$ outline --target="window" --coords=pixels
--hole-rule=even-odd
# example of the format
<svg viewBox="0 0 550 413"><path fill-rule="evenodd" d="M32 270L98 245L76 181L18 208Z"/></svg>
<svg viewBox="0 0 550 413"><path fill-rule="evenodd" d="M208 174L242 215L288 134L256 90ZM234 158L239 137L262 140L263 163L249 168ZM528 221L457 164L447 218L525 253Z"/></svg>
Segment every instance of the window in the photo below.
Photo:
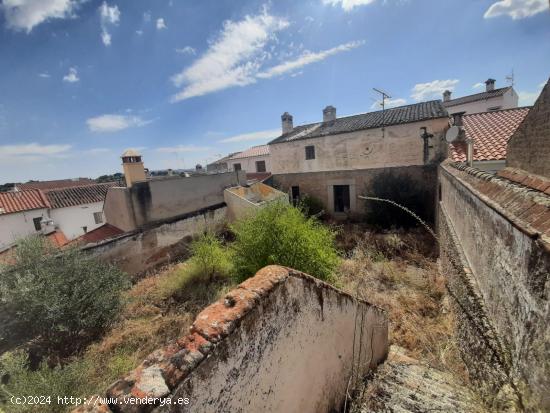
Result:
<svg viewBox="0 0 550 413"><path fill-rule="evenodd" d="M240 171L242 170L241 165L240 163L237 163L233 165L234 171Z"/></svg>
<svg viewBox="0 0 550 413"><path fill-rule="evenodd" d="M298 202L300 197L300 191L299 186L292 186L291 189L291 196L292 202L295 206Z"/></svg>
<svg viewBox="0 0 550 413"><path fill-rule="evenodd" d="M501 109L501 106L496 106L494 107L490 107L486 110L491 111L497 111Z"/></svg>
<svg viewBox="0 0 550 413"><path fill-rule="evenodd" d="M43 217L36 217L38 218L33 218L33 223L36 231L40 231L42 228L41 224L42 218Z"/></svg>
<svg viewBox="0 0 550 413"><path fill-rule="evenodd" d="M265 161L256 161L256 172L266 172L266 166Z"/></svg>
<svg viewBox="0 0 550 413"><path fill-rule="evenodd" d="M93 213L95 224L99 224L103 223L103 216L102 212L95 212Z"/></svg>
<svg viewBox="0 0 550 413"><path fill-rule="evenodd" d="M334 212L346 212L350 207L350 194L349 185L336 185L333 187L334 195Z"/></svg>
<svg viewBox="0 0 550 413"><path fill-rule="evenodd" d="M315 159L315 147L313 146L306 146L305 149L305 158L306 160Z"/></svg>

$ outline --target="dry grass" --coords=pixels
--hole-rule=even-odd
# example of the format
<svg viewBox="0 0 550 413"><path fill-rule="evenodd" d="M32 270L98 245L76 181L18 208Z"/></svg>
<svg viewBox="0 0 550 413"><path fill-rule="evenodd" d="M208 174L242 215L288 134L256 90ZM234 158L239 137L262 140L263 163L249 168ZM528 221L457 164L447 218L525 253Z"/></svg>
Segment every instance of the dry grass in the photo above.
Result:
<svg viewBox="0 0 550 413"><path fill-rule="evenodd" d="M348 252L340 267L340 286L349 292L388 311L390 322L390 344L396 344L407 349L410 356L427 362L437 368L450 371L463 381L467 383L467 374L459 355L454 337L455 327L454 318L446 296L444 278L439 274L434 254L435 247L432 240L419 230L405 233L373 234L356 225L356 229L347 227L341 241L346 245L356 244Z"/></svg>

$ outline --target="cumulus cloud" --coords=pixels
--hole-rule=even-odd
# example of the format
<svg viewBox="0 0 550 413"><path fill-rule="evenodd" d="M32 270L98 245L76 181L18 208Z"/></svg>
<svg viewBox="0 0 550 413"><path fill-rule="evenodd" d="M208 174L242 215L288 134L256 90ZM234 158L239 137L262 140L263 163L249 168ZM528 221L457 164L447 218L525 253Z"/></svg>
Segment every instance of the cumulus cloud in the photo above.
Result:
<svg viewBox="0 0 550 413"><path fill-rule="evenodd" d="M30 158L28 157L37 158L41 158L51 156L62 156L67 155L68 151L72 148L72 145L65 144L61 145L57 144L53 145L44 145L37 143L27 143L29 144L7 145L0 146L0 158L11 158L18 157Z"/></svg>
<svg viewBox="0 0 550 413"><path fill-rule="evenodd" d="M38 76L42 78L49 78L51 77L49 73L45 72L43 73L39 73Z"/></svg>
<svg viewBox="0 0 550 413"><path fill-rule="evenodd" d="M417 84L413 87L411 96L415 101L420 101L435 97L441 98L442 93L446 90L453 91L455 86L460 81L455 79L453 80L435 80L431 82Z"/></svg>
<svg viewBox="0 0 550 413"><path fill-rule="evenodd" d="M482 82L477 82L479 83L475 83L472 87L472 89L480 89L484 87L486 85Z"/></svg>
<svg viewBox="0 0 550 413"><path fill-rule="evenodd" d="M192 145L177 145L179 146L167 147L161 147L156 149L157 152L164 153L184 153L199 152L206 151L212 148L208 147L204 147Z"/></svg>
<svg viewBox="0 0 550 413"><path fill-rule="evenodd" d="M533 105L539 96L542 90L546 83L544 82L540 84L539 84L534 92L524 91L519 91L518 94L518 98L519 96L518 102L519 106L529 106Z"/></svg>
<svg viewBox="0 0 550 413"><path fill-rule="evenodd" d="M492 18L506 15L515 20L526 18L545 11L550 8L549 1L547 0L501 0L493 3L487 10L484 15L484 18Z"/></svg>
<svg viewBox="0 0 550 413"><path fill-rule="evenodd" d="M156 21L156 26L157 30L160 30L167 29L167 27L163 18L158 18Z"/></svg>
<svg viewBox="0 0 550 413"><path fill-rule="evenodd" d="M176 53L181 54L185 54L194 55L196 54L196 50L192 47L190 46L186 46L182 48L177 48L175 49Z"/></svg>
<svg viewBox="0 0 550 413"><path fill-rule="evenodd" d="M111 46L111 35L109 31L110 27L118 24L120 20L120 11L117 5L110 6L104 1L99 8L100 15L101 37L102 41L105 46Z"/></svg>
<svg viewBox="0 0 550 413"><path fill-rule="evenodd" d="M338 53L348 51L358 47L364 44L364 41L353 41L340 45L336 47L315 53L311 52L306 52L296 59L288 61L270 68L263 72L257 74L257 78L269 78L282 75L288 72L294 71L312 63L318 62Z"/></svg>
<svg viewBox="0 0 550 413"><path fill-rule="evenodd" d="M389 108L405 105L406 103L406 99L400 98L396 98L394 99L390 98L385 100L384 105L386 109ZM382 109L382 101L378 100L371 105L371 109L380 110Z"/></svg>
<svg viewBox="0 0 550 413"><path fill-rule="evenodd" d="M63 81L70 83L74 83L79 81L78 72L76 67L71 67L70 69L69 67L69 72L63 77Z"/></svg>
<svg viewBox="0 0 550 413"><path fill-rule="evenodd" d="M36 26L50 19L60 19L73 17L79 2L76 0L4 0L0 5L0 9L3 13L8 27L14 30L25 30L28 34Z"/></svg>
<svg viewBox="0 0 550 413"><path fill-rule="evenodd" d="M249 133L237 135L217 141L220 143L227 143L244 142L251 141L264 140L274 138L280 135L280 129L274 129L270 130L266 130Z"/></svg>
<svg viewBox="0 0 550 413"><path fill-rule="evenodd" d="M343 10L348 11L346 12L353 10L353 8L364 5L367 5L372 3L376 0L323 0L323 4L328 5L336 6L340 6Z"/></svg>
<svg viewBox="0 0 550 413"><path fill-rule="evenodd" d="M136 116L128 116L112 114L105 114L99 116L87 119L86 122L90 131L95 132L104 133L115 132L134 127L141 127L147 125L153 121L151 120L144 120L140 117Z"/></svg>
<svg viewBox="0 0 550 413"><path fill-rule="evenodd" d="M299 57L270 67L269 62L272 57L274 45L278 42L277 33L290 25L286 19L272 16L265 9L261 14L254 16L247 16L241 21L226 21L220 34L203 55L197 59L187 68L172 77L173 84L177 87L182 87L181 91L172 97L173 102L179 101L237 86L244 86L255 83L260 79L266 79L292 72L312 63L318 62L337 53L348 51L359 46L364 42L350 42L330 49L317 52L305 52Z"/></svg>

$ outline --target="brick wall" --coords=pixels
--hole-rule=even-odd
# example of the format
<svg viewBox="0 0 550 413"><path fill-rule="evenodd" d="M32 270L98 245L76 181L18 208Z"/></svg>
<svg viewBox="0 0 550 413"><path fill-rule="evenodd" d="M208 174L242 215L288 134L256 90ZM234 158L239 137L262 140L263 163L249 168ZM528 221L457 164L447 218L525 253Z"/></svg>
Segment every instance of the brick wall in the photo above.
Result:
<svg viewBox="0 0 550 413"><path fill-rule="evenodd" d="M543 176L550 177L550 80L543 89L535 104L509 141L507 155L507 161L506 165L509 167L522 169L531 173Z"/></svg>

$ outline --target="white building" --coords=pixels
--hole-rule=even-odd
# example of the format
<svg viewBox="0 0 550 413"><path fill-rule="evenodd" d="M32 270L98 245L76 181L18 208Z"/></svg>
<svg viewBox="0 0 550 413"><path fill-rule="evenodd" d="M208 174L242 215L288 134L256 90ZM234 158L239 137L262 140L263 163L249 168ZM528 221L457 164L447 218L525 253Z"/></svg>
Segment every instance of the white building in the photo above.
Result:
<svg viewBox="0 0 550 413"><path fill-rule="evenodd" d="M5 250L15 245L18 239L37 233L42 234L42 221L48 218L48 213L49 203L41 191L35 189L29 190L10 192L0 192L0 252Z"/></svg>
<svg viewBox="0 0 550 413"><path fill-rule="evenodd" d="M271 165L269 147L268 145L258 145L240 152L236 152L207 165L207 171L212 172L223 172L243 170L250 174L257 173L267 173L271 172Z"/></svg>
<svg viewBox="0 0 550 413"><path fill-rule="evenodd" d="M495 79L489 79L485 81L486 89L484 92L452 99L451 96L451 91L447 90L443 93L443 104L446 108L449 114L459 113L470 114L516 108L518 107L518 96L512 86L495 89Z"/></svg>

